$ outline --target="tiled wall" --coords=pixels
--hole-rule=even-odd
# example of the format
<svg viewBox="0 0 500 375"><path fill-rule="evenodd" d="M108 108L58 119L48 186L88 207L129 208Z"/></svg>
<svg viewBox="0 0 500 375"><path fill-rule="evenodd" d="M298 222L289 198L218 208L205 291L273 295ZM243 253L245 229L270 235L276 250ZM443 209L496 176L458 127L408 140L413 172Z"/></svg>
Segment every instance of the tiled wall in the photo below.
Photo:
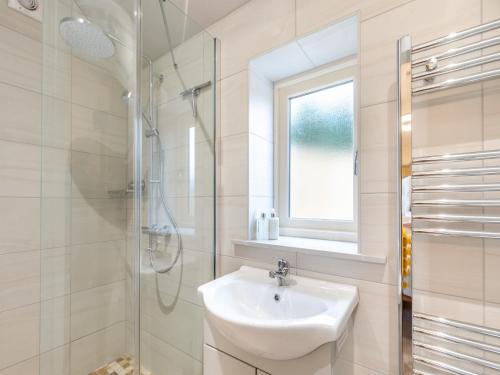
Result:
<svg viewBox="0 0 500 375"><path fill-rule="evenodd" d="M498 18L500 11L496 0L444 0L437 3L431 0L360 0L342 1L320 0L253 0L210 27L209 31L221 40L221 120L218 135L221 148L218 187L218 230L217 263L219 276L232 271L244 263L268 268L274 266L277 256L289 259L297 274L357 285L360 289L361 301L356 313L353 337L337 366L342 374L396 374L398 363L396 216L396 77L397 73L396 44L399 37L409 33L417 43ZM385 266L240 246L233 247L231 239L248 238L250 193L248 176L252 174L248 153L249 138L255 137L251 126L248 102L252 94L248 62L254 57L354 13L360 16L360 154L361 160L360 189L360 251L367 254L386 255L388 260ZM415 265L421 271L416 275L417 309L427 304L426 297L454 303L435 303L440 313L446 313L450 309L469 322L473 317L466 314L473 309L478 317L474 322L495 325L491 318L499 299L493 281L484 285L483 278L493 278L497 256L493 245L478 253L469 251L467 242L455 240L415 255ZM461 100L441 100L414 106L414 124L424 130L423 138L437 149L443 146L473 140L479 150L488 140L483 138L497 117L498 96L479 94L475 99L463 94ZM449 115L447 122L440 132L436 127Z"/></svg>
<svg viewBox="0 0 500 375"><path fill-rule="evenodd" d="M0 211L0 375L84 375L125 351L124 307L125 299L125 228L126 210L123 198L111 199L108 190L124 189L126 183L127 109L121 98L124 88L108 71L74 56L59 36L58 29L59 20L74 13L71 0L44 0L45 19L41 24L7 8L7 1L1 0L0 8Z"/></svg>

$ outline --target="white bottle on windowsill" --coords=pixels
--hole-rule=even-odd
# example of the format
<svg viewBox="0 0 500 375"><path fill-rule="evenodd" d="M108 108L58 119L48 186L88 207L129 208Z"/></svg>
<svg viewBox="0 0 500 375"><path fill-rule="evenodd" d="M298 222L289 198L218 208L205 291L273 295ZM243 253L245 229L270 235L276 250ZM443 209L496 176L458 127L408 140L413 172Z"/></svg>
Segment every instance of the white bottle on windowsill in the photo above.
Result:
<svg viewBox="0 0 500 375"><path fill-rule="evenodd" d="M259 240L268 240L269 238L269 221L265 212L261 212L257 215L256 224L256 239Z"/></svg>
<svg viewBox="0 0 500 375"><path fill-rule="evenodd" d="M268 227L269 227L269 240L275 240L279 239L279 219L276 215L275 211L273 208L270 215Z"/></svg>

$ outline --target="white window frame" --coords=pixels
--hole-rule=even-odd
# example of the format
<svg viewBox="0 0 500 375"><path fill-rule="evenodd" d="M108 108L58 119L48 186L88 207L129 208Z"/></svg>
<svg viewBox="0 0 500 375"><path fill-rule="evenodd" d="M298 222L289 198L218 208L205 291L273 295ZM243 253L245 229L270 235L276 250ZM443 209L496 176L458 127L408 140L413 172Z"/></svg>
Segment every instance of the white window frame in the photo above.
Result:
<svg viewBox="0 0 500 375"><path fill-rule="evenodd" d="M280 230L282 235L309 238L357 242L357 236L359 209L358 177L359 173L358 140L358 71L357 62L353 60L342 64L332 65L326 68L306 73L296 77L277 82L274 89L275 134L274 187L274 204L277 209L280 220ZM354 163L353 172L353 221L310 219L291 219L289 213L289 99L295 97L345 83L353 80L354 92L353 156Z"/></svg>

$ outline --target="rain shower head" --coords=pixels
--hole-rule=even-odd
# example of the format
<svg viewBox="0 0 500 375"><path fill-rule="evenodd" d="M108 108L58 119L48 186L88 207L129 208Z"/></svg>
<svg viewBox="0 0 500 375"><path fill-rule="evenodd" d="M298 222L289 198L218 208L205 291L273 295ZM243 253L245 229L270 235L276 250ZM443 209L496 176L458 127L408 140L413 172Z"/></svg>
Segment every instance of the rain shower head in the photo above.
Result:
<svg viewBox="0 0 500 375"><path fill-rule="evenodd" d="M60 33L64 40L72 47L75 52L96 59L103 59L112 57L115 53L115 47L110 37L98 26L82 18L65 17L60 21L59 28Z"/></svg>

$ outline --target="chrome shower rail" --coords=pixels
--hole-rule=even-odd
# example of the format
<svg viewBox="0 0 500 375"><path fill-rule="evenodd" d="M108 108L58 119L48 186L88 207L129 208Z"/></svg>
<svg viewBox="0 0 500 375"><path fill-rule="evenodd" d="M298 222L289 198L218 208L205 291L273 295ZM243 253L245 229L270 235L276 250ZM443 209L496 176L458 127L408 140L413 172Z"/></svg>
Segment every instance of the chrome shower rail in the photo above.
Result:
<svg viewBox="0 0 500 375"><path fill-rule="evenodd" d="M412 53L418 53L424 51L456 41L470 37L476 35L499 28L500 28L500 20L496 20L491 22L477 26L469 28L465 30L458 32L451 33L443 37L438 38L431 41L419 44L414 46L411 50Z"/></svg>

